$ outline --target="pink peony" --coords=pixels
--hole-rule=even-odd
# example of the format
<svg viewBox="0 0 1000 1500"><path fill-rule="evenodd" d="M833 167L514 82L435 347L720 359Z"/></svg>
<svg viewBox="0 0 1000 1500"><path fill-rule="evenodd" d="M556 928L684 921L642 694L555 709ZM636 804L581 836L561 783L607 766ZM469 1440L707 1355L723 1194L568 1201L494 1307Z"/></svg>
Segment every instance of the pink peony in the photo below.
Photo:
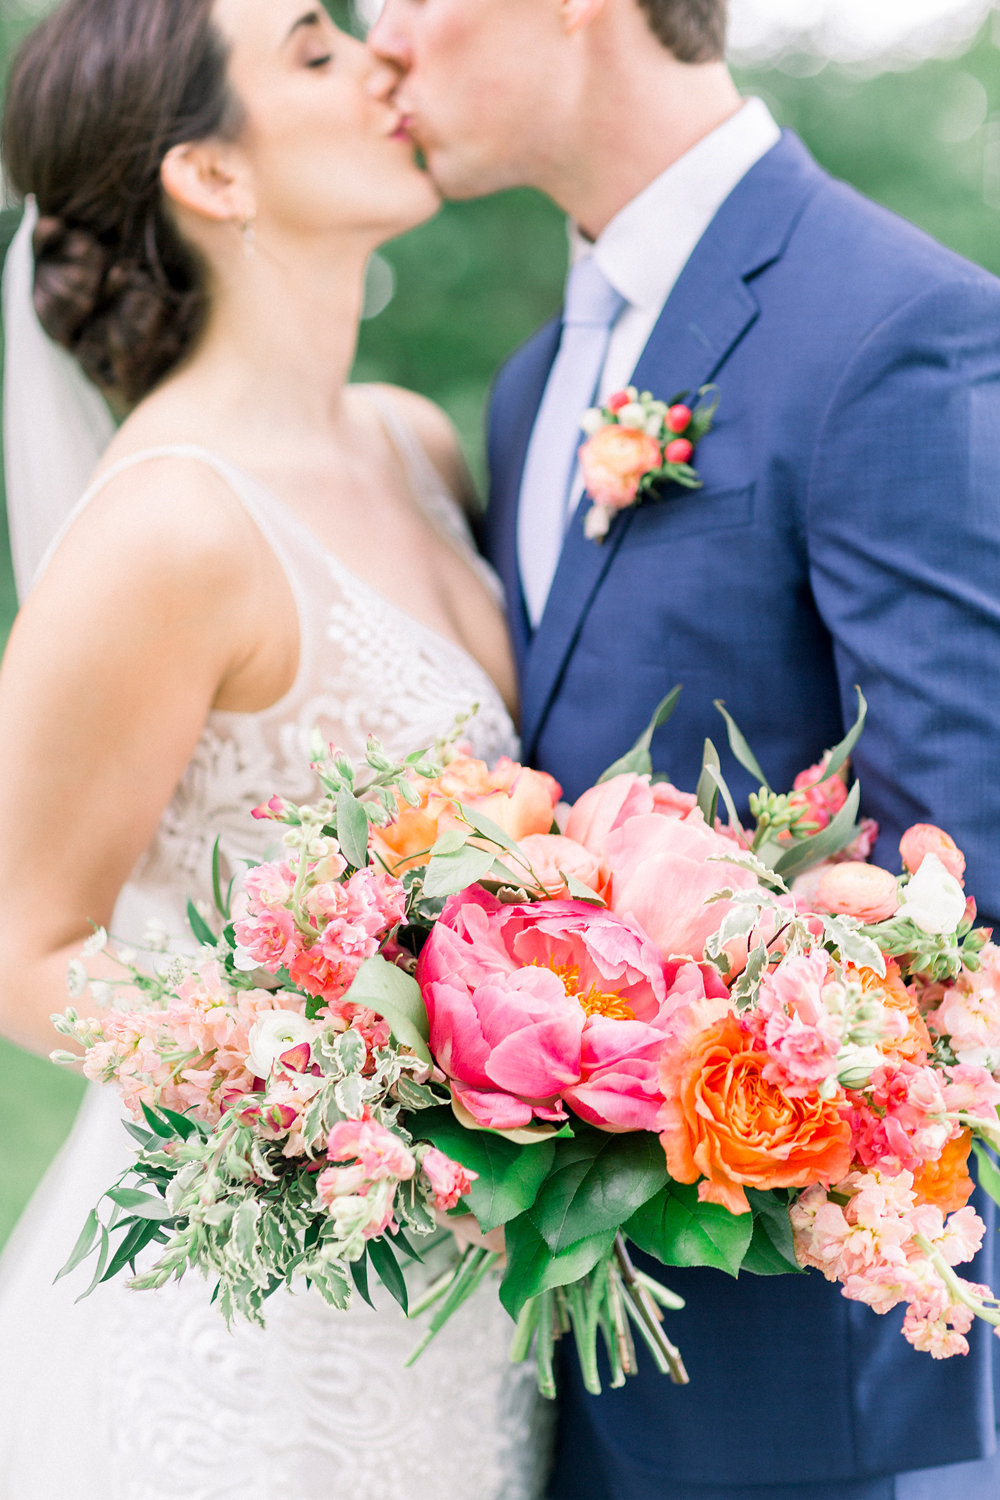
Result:
<svg viewBox="0 0 1000 1500"><path fill-rule="evenodd" d="M858 861L845 861L831 866L823 872L812 894L817 907L830 913L850 915L866 923L876 923L894 915L899 904L897 879L891 873L877 866Z"/></svg>
<svg viewBox="0 0 1000 1500"><path fill-rule="evenodd" d="M950 875L962 883L966 864L964 856L952 839L945 831L932 824L915 824L904 833L900 841L900 854L905 868L912 874L916 873L927 854L935 854Z"/></svg>
<svg viewBox="0 0 1000 1500"><path fill-rule="evenodd" d="M611 876L606 861L570 837L550 834L533 834L521 839L518 847L529 863L534 874L550 897L557 898L570 895L566 877L571 876L594 891L598 895L603 896Z"/></svg>
<svg viewBox="0 0 1000 1500"><path fill-rule="evenodd" d="M428 1009L431 1051L450 1081L454 1096L480 1124L501 1129L522 1127L534 1120L563 1120L566 1106L597 1127L612 1130L654 1129L660 1098L656 1075L673 999L660 953L635 924L583 903L560 900L507 907L476 887L450 900L421 953L416 974Z"/></svg>
<svg viewBox="0 0 1000 1500"><path fill-rule="evenodd" d="M757 886L756 876L728 860L734 850L731 840L707 826L699 813L680 819L653 815L634 816L606 837L603 846L613 875L608 904L613 912L638 924L659 947L664 956L702 959L706 940L716 932L732 905L729 901L708 899L722 888L748 890Z"/></svg>

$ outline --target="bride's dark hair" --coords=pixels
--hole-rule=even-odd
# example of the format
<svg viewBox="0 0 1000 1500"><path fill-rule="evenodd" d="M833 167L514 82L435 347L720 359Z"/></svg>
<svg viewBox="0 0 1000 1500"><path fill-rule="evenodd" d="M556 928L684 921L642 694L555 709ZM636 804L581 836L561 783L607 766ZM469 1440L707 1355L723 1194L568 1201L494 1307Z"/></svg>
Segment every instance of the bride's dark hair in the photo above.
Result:
<svg viewBox="0 0 1000 1500"><path fill-rule="evenodd" d="M207 300L205 267L177 230L165 202L159 174L164 157L176 145L217 135L231 136L240 126L240 110L227 81L227 49L211 18L212 0L68 0L30 34L15 58L8 85L3 121L3 156L9 180L18 193L36 195L39 219L35 235L35 307L45 330L75 356L90 379L108 395L132 406L191 351L204 323Z"/></svg>

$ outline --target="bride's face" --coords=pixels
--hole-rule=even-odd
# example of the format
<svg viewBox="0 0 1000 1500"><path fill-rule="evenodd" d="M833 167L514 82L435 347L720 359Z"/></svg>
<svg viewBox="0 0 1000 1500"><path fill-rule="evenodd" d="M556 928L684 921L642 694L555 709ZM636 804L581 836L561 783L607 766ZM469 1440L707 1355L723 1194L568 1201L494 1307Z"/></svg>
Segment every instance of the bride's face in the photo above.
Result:
<svg viewBox="0 0 1000 1500"><path fill-rule="evenodd" d="M440 199L429 177L416 165L414 144L401 127L401 114L387 99L394 81L389 70L373 60L364 45L335 27L320 4L304 0L217 0L212 16L230 46L229 78L245 114L238 147L250 180L259 231L270 227L283 234L354 233L377 242L426 219L436 210Z"/></svg>

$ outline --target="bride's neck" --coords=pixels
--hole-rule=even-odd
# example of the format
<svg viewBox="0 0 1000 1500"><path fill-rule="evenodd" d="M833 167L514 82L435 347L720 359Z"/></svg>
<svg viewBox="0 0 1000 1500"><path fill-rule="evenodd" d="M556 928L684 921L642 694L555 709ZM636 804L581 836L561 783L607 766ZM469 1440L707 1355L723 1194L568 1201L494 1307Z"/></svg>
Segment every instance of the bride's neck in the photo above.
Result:
<svg viewBox="0 0 1000 1500"><path fill-rule="evenodd" d="M323 435L338 423L343 392L354 360L361 311L367 250L356 246L332 256L327 243L313 255L285 251L258 241L218 280L206 329L183 376L188 386L197 385L199 397L210 403L213 419L252 424L255 431L270 427L284 434Z"/></svg>

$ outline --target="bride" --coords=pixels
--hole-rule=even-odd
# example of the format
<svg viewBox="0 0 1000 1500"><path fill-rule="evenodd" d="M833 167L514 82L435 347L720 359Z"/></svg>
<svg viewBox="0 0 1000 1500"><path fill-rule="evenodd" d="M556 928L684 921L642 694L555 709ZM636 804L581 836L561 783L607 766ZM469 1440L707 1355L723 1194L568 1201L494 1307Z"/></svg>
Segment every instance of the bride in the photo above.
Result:
<svg viewBox="0 0 1000 1500"><path fill-rule="evenodd" d="M0 893L8 941L0 981L0 1024L12 1039L46 1053L55 1041L47 1017L65 1005L65 968L96 921L140 947L151 921L179 935L187 898L208 897L211 843L220 830L230 859L263 857L269 830L247 815L267 795L309 796L307 740L313 727L354 755L373 731L397 752L424 745L478 705L467 732L484 759L512 748L513 671L496 583L472 548L459 503L467 482L448 423L412 392L348 385L368 256L377 244L432 215L438 200L387 97L391 80L309 0L69 0L23 46L8 87L4 141L9 181L38 204L12 253L8 305L8 464L12 527L24 602L0 674ZM511 1327L490 1289L407 1371L414 1333L391 1308L338 1314L307 1292L274 1296L266 1332L244 1326L228 1334L199 1277L142 1295L106 1285L78 1305L79 1274L51 1286L87 1212L128 1158L116 1095L95 1090L0 1263L0 1497L4 1500L444 1500L445 1496L532 1500L540 1493L545 1437L530 1373L505 1361ZM57 461L110 438L87 492L58 526ZM37 318L126 419L115 434L90 386L69 400L77 373L31 320Z"/></svg>

